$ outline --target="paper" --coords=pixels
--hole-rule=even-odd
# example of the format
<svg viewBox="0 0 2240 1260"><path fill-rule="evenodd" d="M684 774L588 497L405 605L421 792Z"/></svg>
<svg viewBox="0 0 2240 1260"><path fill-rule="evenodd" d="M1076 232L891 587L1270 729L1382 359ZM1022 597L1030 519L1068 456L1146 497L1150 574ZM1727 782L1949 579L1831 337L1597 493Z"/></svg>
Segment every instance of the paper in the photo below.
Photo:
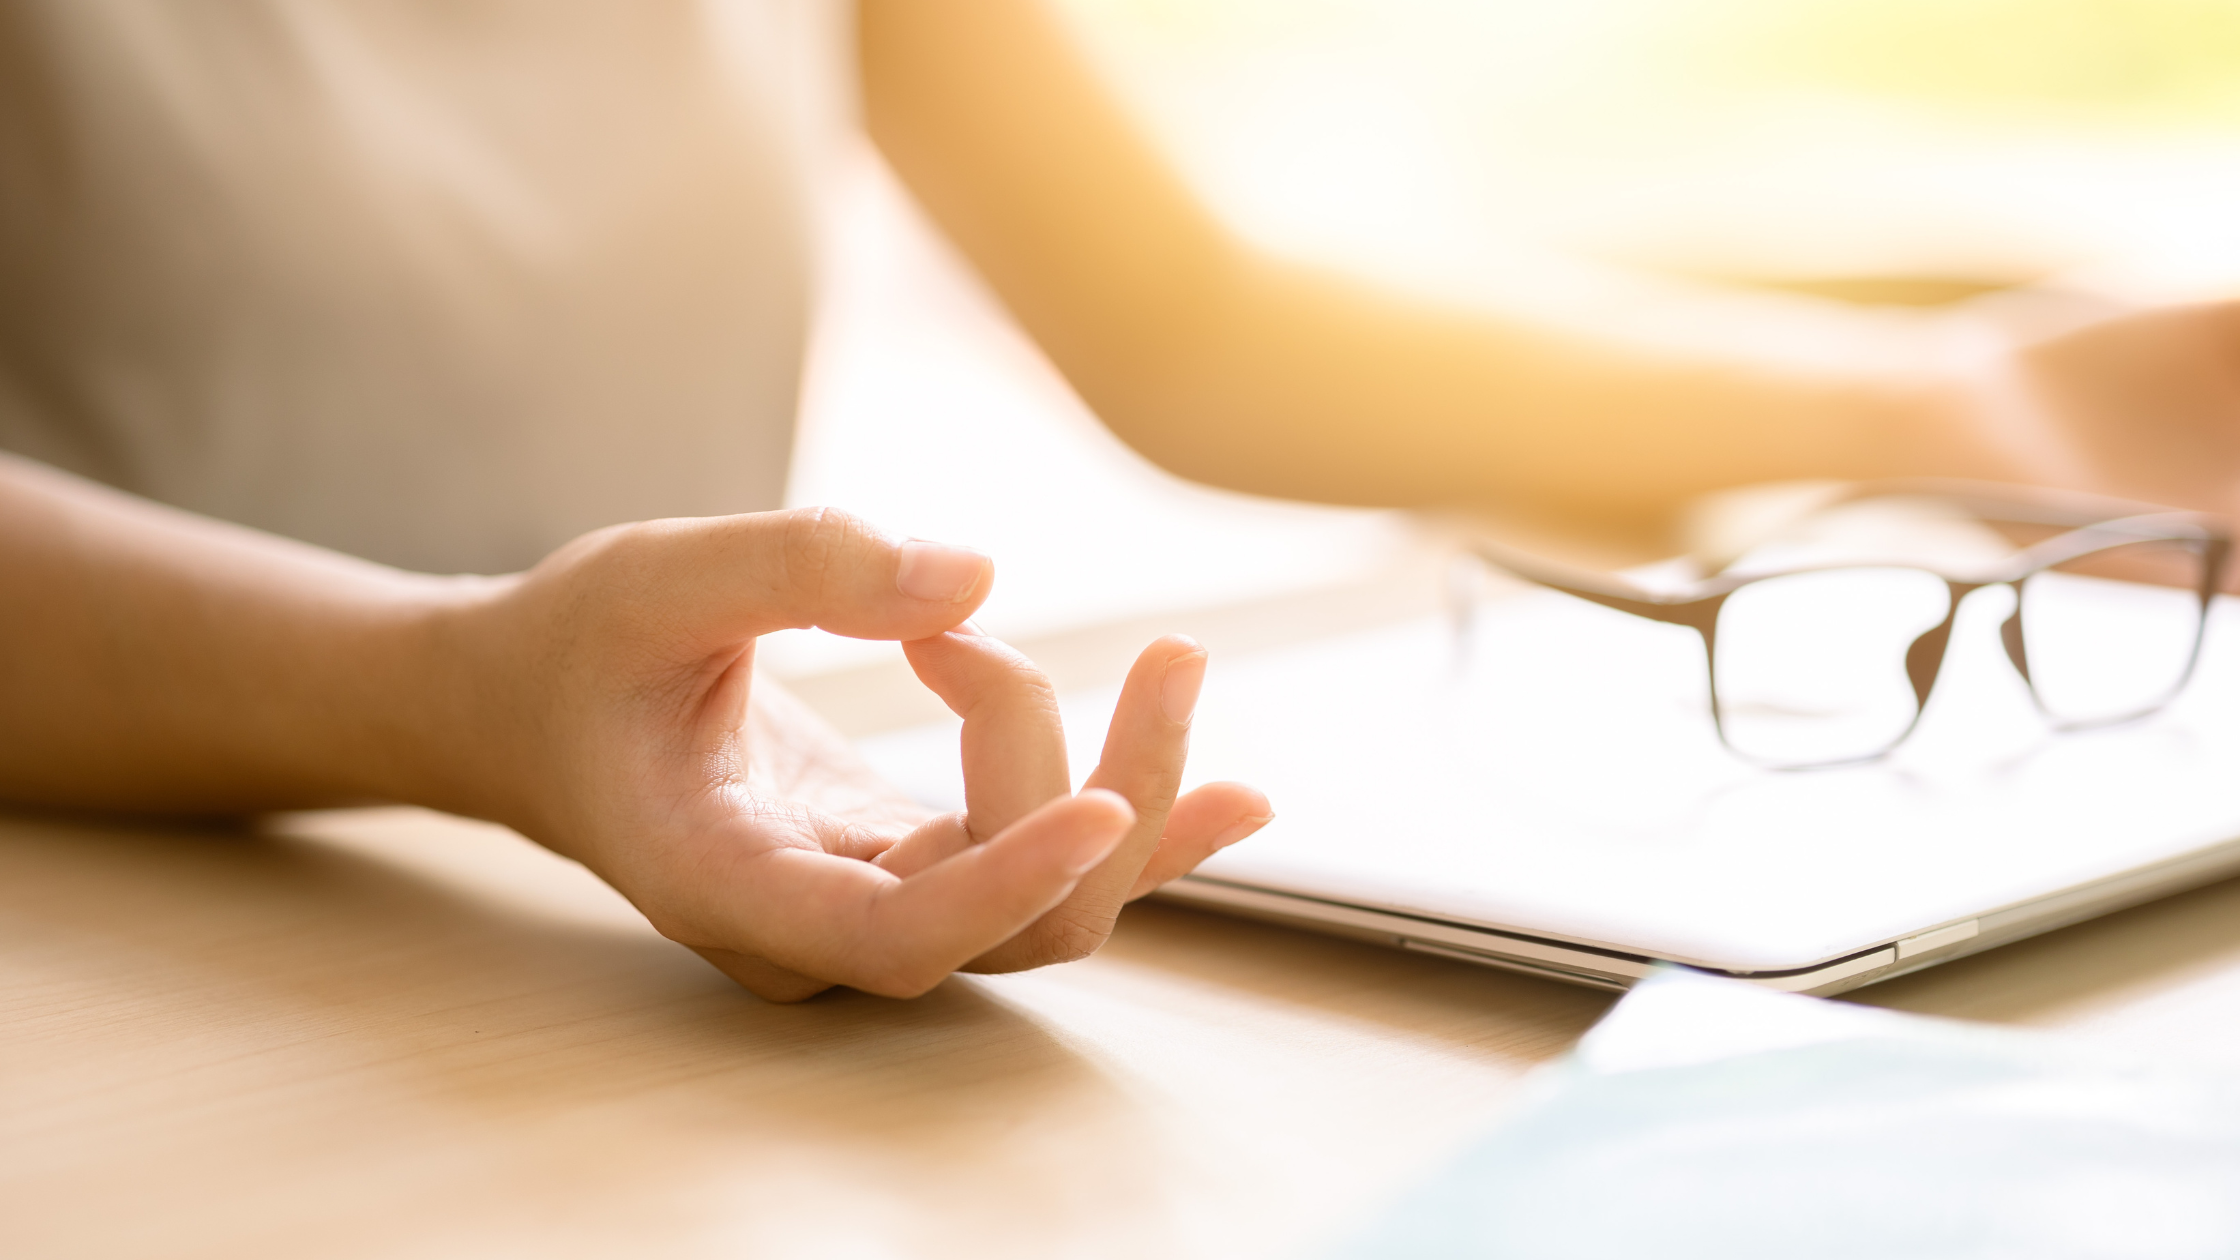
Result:
<svg viewBox="0 0 2240 1260"><path fill-rule="evenodd" d="M1646 979L1585 1038L1573 1057L1542 1074L1528 1100L1497 1131L1329 1255L1350 1260L1461 1257L1584 1258L1981 1258L2170 1260L2240 1256L2240 1081L2101 1058L2054 1037L1889 1013L1673 970Z"/></svg>

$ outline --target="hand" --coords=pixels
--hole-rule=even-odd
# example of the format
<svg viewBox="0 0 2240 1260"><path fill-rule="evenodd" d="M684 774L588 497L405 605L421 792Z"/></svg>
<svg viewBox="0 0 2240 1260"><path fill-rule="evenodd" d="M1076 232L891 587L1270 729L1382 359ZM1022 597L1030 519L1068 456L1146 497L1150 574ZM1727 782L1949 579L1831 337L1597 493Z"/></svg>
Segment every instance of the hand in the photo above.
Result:
<svg viewBox="0 0 2240 1260"><path fill-rule="evenodd" d="M2240 515L2240 302L2165 307L2111 318L2021 348L2010 360L2022 412L2013 428L2025 454L2023 480L2042 481L2231 516Z"/></svg>
<svg viewBox="0 0 2240 1260"><path fill-rule="evenodd" d="M921 993L955 970L1008 971L1086 956L1109 935L1119 908L1264 825L1271 813L1257 790L1215 783L1178 797L1189 723L1207 658L1188 638L1154 642L1130 671L1099 765L1082 794L1072 795L1054 692L1026 658L964 622L992 585L992 565L976 552L887 538L844 512L809 510L625 526L587 536L460 611L451 640L458 660L474 773L497 786L485 811L587 865L630 898L658 928L766 999L795 1001L836 983L898 997ZM780 628L814 626L854 637L902 640L917 675L962 717L967 809L934 817L879 785L836 734L752 675L754 638Z"/></svg>

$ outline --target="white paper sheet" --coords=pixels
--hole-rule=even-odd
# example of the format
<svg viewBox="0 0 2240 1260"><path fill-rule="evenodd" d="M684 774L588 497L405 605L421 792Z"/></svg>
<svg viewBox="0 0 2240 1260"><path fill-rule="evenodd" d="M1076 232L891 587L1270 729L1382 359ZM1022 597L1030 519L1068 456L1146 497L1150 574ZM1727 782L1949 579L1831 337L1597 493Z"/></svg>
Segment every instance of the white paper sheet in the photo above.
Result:
<svg viewBox="0 0 2240 1260"><path fill-rule="evenodd" d="M2051 1037L1799 998L1675 969L1644 980L1535 1090L1505 1124L1330 1255L1391 1260L1422 1257L1641 1258L1940 1260L1945 1257L2166 1260L2240 1256L2240 1081L2111 1060Z"/></svg>

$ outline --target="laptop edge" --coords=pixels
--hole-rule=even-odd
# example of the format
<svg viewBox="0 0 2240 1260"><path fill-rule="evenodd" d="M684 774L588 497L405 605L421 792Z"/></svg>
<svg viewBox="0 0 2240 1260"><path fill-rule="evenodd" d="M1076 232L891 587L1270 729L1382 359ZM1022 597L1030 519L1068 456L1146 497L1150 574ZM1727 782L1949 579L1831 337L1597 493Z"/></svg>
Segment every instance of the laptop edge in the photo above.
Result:
<svg viewBox="0 0 2240 1260"><path fill-rule="evenodd" d="M1662 957L1630 950L1623 943L1567 941L1521 931L1341 902L1207 875L1189 875L1167 886L1159 895L1171 901L1285 924L1382 945L1604 989L1623 990L1661 963L1675 963L1786 991L1826 997L2216 881L2240 871L2240 838L2175 858L2115 874L2050 895L1992 909L1791 969L1744 971L1720 966L1716 960Z"/></svg>

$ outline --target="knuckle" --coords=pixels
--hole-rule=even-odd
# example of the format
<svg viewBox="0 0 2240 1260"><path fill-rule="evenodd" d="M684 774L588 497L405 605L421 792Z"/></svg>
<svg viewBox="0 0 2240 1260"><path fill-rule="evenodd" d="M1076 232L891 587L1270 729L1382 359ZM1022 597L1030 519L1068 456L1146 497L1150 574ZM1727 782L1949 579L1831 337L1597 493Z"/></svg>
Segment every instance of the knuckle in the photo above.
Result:
<svg viewBox="0 0 2240 1260"><path fill-rule="evenodd" d="M1023 653L1006 644L1001 646L1002 651L997 679L1002 687L1015 698L1021 698L1045 705L1055 713L1057 707L1055 690L1047 675Z"/></svg>
<svg viewBox="0 0 2240 1260"><path fill-rule="evenodd" d="M641 569L656 564L678 536L684 523L667 520L652 520L625 523L603 528L586 535L582 541L588 544L594 554L606 563L632 569Z"/></svg>
<svg viewBox="0 0 2240 1260"><path fill-rule="evenodd" d="M1135 779L1132 790L1126 794L1137 812L1139 821L1146 825L1157 824L1162 826L1173 801L1177 798L1183 778L1184 766L1176 759L1162 759L1141 769Z"/></svg>
<svg viewBox="0 0 2240 1260"><path fill-rule="evenodd" d="M1042 965L1078 961L1095 953L1109 937L1112 924L1110 918L1077 913L1068 913L1062 910L1046 917L1036 953Z"/></svg>
<svg viewBox="0 0 2240 1260"><path fill-rule="evenodd" d="M780 557L787 585L807 592L824 591L864 541L875 533L856 515L836 508L814 507L789 512L781 534Z"/></svg>
<svg viewBox="0 0 2240 1260"><path fill-rule="evenodd" d="M988 653L972 666L971 690L960 699L964 707L959 711L969 719L1001 714L1008 719L1035 720L1057 727L1062 715L1055 688L1045 673L1016 648L994 641L983 641L980 651Z"/></svg>
<svg viewBox="0 0 2240 1260"><path fill-rule="evenodd" d="M654 561L644 527L636 524L623 524L584 533L550 554L536 566L535 575L577 586L587 583L598 587L627 586L642 581Z"/></svg>
<svg viewBox="0 0 2240 1260"><path fill-rule="evenodd" d="M625 640L663 629L665 604L657 594L667 589L680 558L677 544L682 532L677 521L647 521L611 526L581 536L549 557L538 569L554 579L545 586L560 600L561 614L554 622L576 638L590 640L611 639L619 634Z"/></svg>

